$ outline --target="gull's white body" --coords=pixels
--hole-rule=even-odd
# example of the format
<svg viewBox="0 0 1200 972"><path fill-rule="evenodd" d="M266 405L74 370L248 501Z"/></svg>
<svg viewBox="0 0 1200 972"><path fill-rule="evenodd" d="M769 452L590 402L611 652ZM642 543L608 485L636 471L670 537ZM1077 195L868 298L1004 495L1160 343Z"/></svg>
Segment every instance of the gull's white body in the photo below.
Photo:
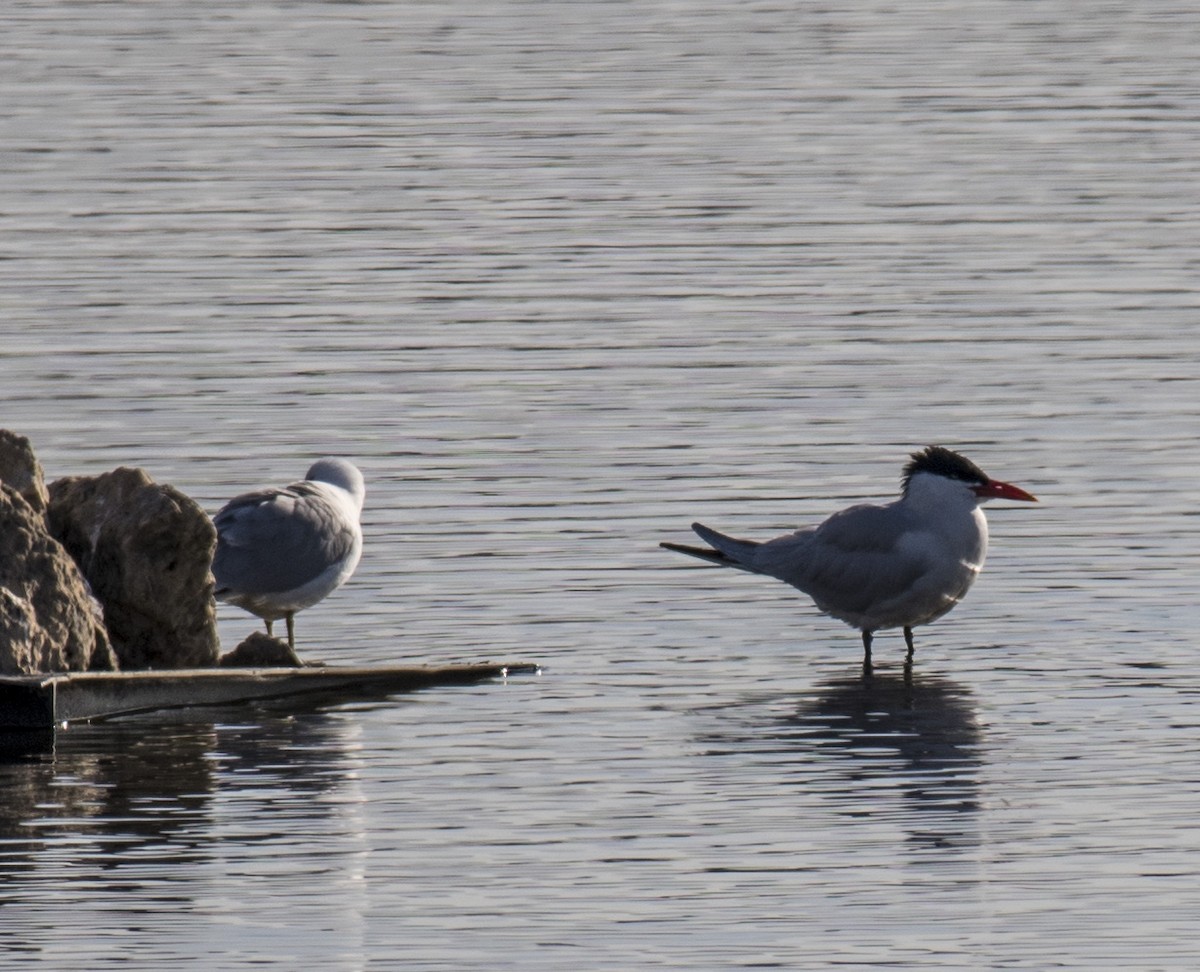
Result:
<svg viewBox="0 0 1200 972"><path fill-rule="evenodd" d="M819 525L763 542L734 539L698 523L692 527L711 549L668 544L662 546L714 563L780 579L810 596L821 611L862 631L868 661L873 631L903 627L911 658L913 627L933 621L950 611L967 593L982 568L988 548L988 526L979 504L990 498L1036 501L1020 488L990 479L967 459L940 447L931 447L906 466L903 495L887 505L856 505L831 516Z"/></svg>
<svg viewBox="0 0 1200 972"><path fill-rule="evenodd" d="M270 634L273 620L287 619L289 644L293 643L292 615L319 602L349 579L360 560L363 542L360 519L365 492L363 477L357 468L343 459L324 459L311 466L304 480L282 487L261 490L237 496L213 517L219 538L212 568L216 598L236 605L265 620Z"/></svg>

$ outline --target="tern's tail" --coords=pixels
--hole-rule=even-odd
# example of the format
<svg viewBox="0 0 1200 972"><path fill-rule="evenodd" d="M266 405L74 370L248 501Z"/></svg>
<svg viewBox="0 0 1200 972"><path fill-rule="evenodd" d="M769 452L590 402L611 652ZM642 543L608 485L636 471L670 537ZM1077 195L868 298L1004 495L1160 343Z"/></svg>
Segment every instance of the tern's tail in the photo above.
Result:
<svg viewBox="0 0 1200 972"><path fill-rule="evenodd" d="M754 554L759 544L755 542L736 539L717 532L698 523L693 523L692 528L703 540L711 545L711 549L663 542L660 547L692 556L714 564L755 572L753 564Z"/></svg>

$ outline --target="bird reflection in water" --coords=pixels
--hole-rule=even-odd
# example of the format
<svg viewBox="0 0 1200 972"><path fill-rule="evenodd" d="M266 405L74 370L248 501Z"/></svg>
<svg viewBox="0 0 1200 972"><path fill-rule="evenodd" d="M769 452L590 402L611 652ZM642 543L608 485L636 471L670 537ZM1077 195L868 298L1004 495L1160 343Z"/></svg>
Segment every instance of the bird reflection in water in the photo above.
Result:
<svg viewBox="0 0 1200 972"><path fill-rule="evenodd" d="M909 821L914 840L933 845L957 844L969 839L974 826L964 817L978 810L982 736L971 694L965 687L936 676L866 672L860 677L826 681L782 721L776 736L820 759L826 766L830 757L838 758L838 775L847 783L829 795L847 804L849 814L869 816L880 808L877 800L865 799L862 786L885 778L899 787L908 809L921 815Z"/></svg>
<svg viewBox="0 0 1200 972"><path fill-rule="evenodd" d="M983 736L971 691L963 686L938 676L866 669L861 676L843 676L818 683L799 700L767 699L745 700L732 708L721 707L731 719L721 731L703 736L711 756L739 754L741 766L749 754L775 765L784 780L803 786L806 797L818 797L848 817L895 820L906 830L915 846L931 849L977 847ZM767 702L774 714L766 715L762 703ZM786 705L786 714L779 715L779 705Z"/></svg>
<svg viewBox="0 0 1200 972"><path fill-rule="evenodd" d="M186 866L208 860L219 837L214 806L218 790L237 778L235 787L250 819L260 826L259 839L286 838L299 817L323 820L335 805L322 798L353 774L353 743L345 737L345 727L318 708L306 709L293 704L294 711L276 715L268 704L243 710L182 710L131 717L26 735L20 748L0 749L0 779L7 797L0 805L0 839L11 844L0 870L0 880L8 879L14 866L31 874L47 847L71 846L79 875L86 875L83 833L103 848L91 857L100 871L161 861L181 880L186 880ZM271 829L271 820L280 820L278 832ZM217 714L229 717L223 722L212 721Z"/></svg>

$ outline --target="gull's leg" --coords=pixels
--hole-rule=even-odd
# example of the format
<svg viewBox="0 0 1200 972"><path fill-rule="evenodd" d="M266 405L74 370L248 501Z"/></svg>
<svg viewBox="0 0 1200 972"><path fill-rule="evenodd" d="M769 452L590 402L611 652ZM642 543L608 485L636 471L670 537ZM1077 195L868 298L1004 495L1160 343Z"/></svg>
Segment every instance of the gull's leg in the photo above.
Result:
<svg viewBox="0 0 1200 972"><path fill-rule="evenodd" d="M294 612L289 612L285 615L286 621L289 648L294 651Z"/></svg>

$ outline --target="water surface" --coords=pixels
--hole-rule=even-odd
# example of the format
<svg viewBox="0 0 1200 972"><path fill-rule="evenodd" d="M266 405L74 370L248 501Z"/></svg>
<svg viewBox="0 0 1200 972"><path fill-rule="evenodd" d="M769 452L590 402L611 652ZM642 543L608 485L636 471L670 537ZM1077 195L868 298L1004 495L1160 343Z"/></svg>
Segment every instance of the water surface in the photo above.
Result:
<svg viewBox="0 0 1200 972"><path fill-rule="evenodd" d="M548 969L713 968L1194 968L1200 842L1193 821L1197 789L1197 380L1199 14L1184 5L1031 3L824 4L506 3L14 4L6 15L0 81L4 425L31 437L51 479L137 464L214 510L235 491L294 479L320 454L353 456L367 473L366 555L352 583L297 620L301 654L334 662L539 661L543 674L333 708L217 710L76 726L8 753L0 770L0 941L12 968ZM862 682L858 636L769 580L697 567L656 548L696 520L762 538L861 500L890 498L907 452L933 441L962 449L989 472L1039 494L1040 506L990 510L993 550L977 587L952 615L918 632L916 672L905 682L898 633L877 640L875 678ZM255 626L248 615L222 607L221 638L230 647Z"/></svg>

